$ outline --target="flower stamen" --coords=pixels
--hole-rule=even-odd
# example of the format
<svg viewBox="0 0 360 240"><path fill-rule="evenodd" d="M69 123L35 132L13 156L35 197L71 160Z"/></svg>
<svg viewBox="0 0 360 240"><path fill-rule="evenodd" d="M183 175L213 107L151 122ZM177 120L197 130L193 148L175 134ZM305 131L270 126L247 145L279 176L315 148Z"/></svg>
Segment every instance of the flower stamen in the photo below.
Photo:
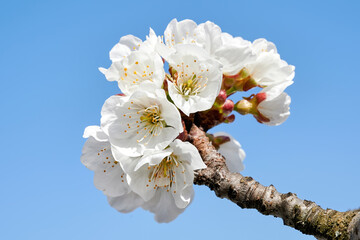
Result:
<svg viewBox="0 0 360 240"><path fill-rule="evenodd" d="M158 165L153 166L153 170L150 172L149 177L149 181L151 180L155 182L155 187L159 188L161 187L168 188L168 189L172 187L175 182L176 177L175 172L173 169L174 167L178 167L181 162L176 158L178 157L172 154L163 159Z"/></svg>

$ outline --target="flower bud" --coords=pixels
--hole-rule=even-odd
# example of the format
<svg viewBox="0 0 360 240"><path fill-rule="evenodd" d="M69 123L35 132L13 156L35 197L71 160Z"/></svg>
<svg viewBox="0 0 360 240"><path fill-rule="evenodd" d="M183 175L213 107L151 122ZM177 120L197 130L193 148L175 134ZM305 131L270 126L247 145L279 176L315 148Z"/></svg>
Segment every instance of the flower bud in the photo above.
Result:
<svg viewBox="0 0 360 240"><path fill-rule="evenodd" d="M224 90L220 90L219 94L216 99L216 103L220 105L223 105L225 103L227 96L226 91Z"/></svg>
<svg viewBox="0 0 360 240"><path fill-rule="evenodd" d="M224 104L223 103L222 110L223 114L227 116L228 115L232 112L234 108L234 104L232 100L228 99L227 99Z"/></svg>
<svg viewBox="0 0 360 240"><path fill-rule="evenodd" d="M253 103L246 99L244 99L240 101L235 104L234 109L234 110L243 115L245 115L251 112L251 111L253 107Z"/></svg>
<svg viewBox="0 0 360 240"><path fill-rule="evenodd" d="M267 96L265 92L261 92L255 95L255 96L258 104L265 100Z"/></svg>

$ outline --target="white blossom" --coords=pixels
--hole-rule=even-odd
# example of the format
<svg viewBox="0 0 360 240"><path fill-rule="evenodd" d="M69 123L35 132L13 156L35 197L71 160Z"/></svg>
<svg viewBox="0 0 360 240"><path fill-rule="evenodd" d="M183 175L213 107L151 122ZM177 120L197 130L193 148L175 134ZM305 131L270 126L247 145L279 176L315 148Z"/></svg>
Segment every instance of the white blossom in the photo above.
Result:
<svg viewBox="0 0 360 240"><path fill-rule="evenodd" d="M155 52L155 48L160 39L151 28L149 35L145 41L143 42L139 39L131 35L126 36L121 38L119 43L114 46L110 53L110 58L113 62L109 68L110 69L100 68L99 69L105 76L108 81L117 81L120 89L124 94L129 95L133 93L138 87L138 86L144 82L153 82L157 88L161 88L165 77L164 65L160 55Z"/></svg>
<svg viewBox="0 0 360 240"><path fill-rule="evenodd" d="M109 69L99 68L100 71L104 74L108 81L117 81L120 89L125 95L131 95L138 87L141 84L148 81L154 83L157 88L161 88L165 75L162 59L159 54L155 52L155 48L160 40L151 28L149 35L145 41L143 42L139 39L131 35L126 36L121 38L119 43L114 46L110 53L110 58L113 62Z"/></svg>
<svg viewBox="0 0 360 240"><path fill-rule="evenodd" d="M187 19L179 22L174 18L166 28L163 39L155 34L152 28L144 41L132 35L123 36L110 52L111 65L108 69L99 68L108 81L116 81L122 93L106 99L101 111L101 126L90 126L85 129L84 136L87 140L82 151L81 162L94 173L94 185L105 194L110 205L120 212L129 212L139 207L154 213L156 222L169 222L173 220L187 208L194 198L193 182L195 170L206 168L196 147L189 143L180 140L185 133L180 111L188 116L193 113L210 109L219 112L216 121L223 119L230 122L226 117L233 109L242 115L251 114L260 122L269 125L278 125L285 121L289 115L290 98L284 91L293 81L295 68L280 58L275 45L271 42L261 38L251 42L224 32L219 26L209 21L197 25L194 21ZM219 132L214 134L214 145L225 158L229 171L238 172L243 171L245 154L239 142L227 133ZM241 100L235 104L225 97L239 91L246 91L256 86L262 88L261 92ZM221 89L223 78L225 79L223 87L224 98L214 103ZM168 61L170 74L165 74L163 60Z"/></svg>
<svg viewBox="0 0 360 240"><path fill-rule="evenodd" d="M256 117L258 121L267 125L275 126L281 124L287 119L290 114L289 110L289 106L291 102L291 98L285 93L279 90L278 86L274 86L270 87L266 87L258 94L255 96L259 99L261 99L259 105L258 103L257 109L262 116Z"/></svg>
<svg viewBox="0 0 360 240"><path fill-rule="evenodd" d="M166 58L173 47L179 44L193 44L202 47L210 55L221 62L223 66L223 73L226 75L234 75L240 72L241 69L248 63L255 61L256 57L251 48L251 43L244 40L240 37L233 38L230 34L222 33L221 28L215 24L209 21L196 25L196 23L187 19L179 22L175 19L173 19L166 28L165 33L165 43L168 48L160 47L158 48L160 53Z"/></svg>
<svg viewBox="0 0 360 240"><path fill-rule="evenodd" d="M119 160L124 169L127 174L127 180L132 191L141 196L146 203L143 208L155 213L157 222L167 222L172 220L188 206L193 197L193 188L194 170L206 168L197 150L192 144L176 139L174 142L170 143L169 147L163 150L147 152L144 156L136 158L122 157L122 153L117 148L113 149L115 156L119 156Z"/></svg>
<svg viewBox="0 0 360 240"><path fill-rule="evenodd" d="M126 175L123 170L118 161L115 160L111 152L111 147L106 134L97 126L90 126L85 129L84 138L88 138L82 150L81 162L88 168L94 172L94 185L106 195L110 198L115 199L109 202L119 211L125 213L131 211L140 206L144 203L143 199L138 195L131 191L126 179Z"/></svg>
<svg viewBox="0 0 360 240"><path fill-rule="evenodd" d="M245 169L244 168L243 162L245 158L246 155L239 142L235 139L229 134L225 132L218 132L213 134L215 138L216 137L221 136L225 136L230 138L230 141L220 144L218 151L221 154L225 157L227 168L232 172L239 172Z"/></svg>
<svg viewBox="0 0 360 240"><path fill-rule="evenodd" d="M114 62L104 73L108 81L117 81L120 89L125 95L129 95L133 93L139 86L141 84L145 82L152 82L157 88L161 88L162 85L165 78L165 72L163 66L163 62L161 58L157 53L138 50L139 51L134 51L127 57L122 61Z"/></svg>
<svg viewBox="0 0 360 240"><path fill-rule="evenodd" d="M143 155L146 150L162 150L180 134L183 130L180 114L176 107L168 101L164 89L157 89L153 84L147 83L143 83L131 96L113 96L107 99L102 109L101 127L108 136L112 147L116 148L124 154L133 157Z"/></svg>
<svg viewBox="0 0 360 240"><path fill-rule="evenodd" d="M187 115L194 112L207 110L211 108L220 90L222 81L221 65L217 61L212 59L202 48L193 45L185 44L174 46L175 51L166 59L173 71L173 77L170 82L168 79L168 88L169 94L175 105Z"/></svg>
<svg viewBox="0 0 360 240"><path fill-rule="evenodd" d="M295 66L289 65L284 61L280 59L280 55L276 53L270 52L264 52L259 55L255 62L248 64L245 66L248 72L258 85L262 87L281 84L287 84L287 86L293 83L293 79L295 74L294 72Z"/></svg>

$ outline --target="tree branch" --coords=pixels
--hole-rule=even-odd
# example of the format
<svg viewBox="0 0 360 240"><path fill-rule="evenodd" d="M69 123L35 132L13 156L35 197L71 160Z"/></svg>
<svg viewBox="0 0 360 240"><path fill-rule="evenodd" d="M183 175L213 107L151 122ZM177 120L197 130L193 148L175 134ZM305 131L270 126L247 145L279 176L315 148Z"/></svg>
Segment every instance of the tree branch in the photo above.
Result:
<svg viewBox="0 0 360 240"><path fill-rule="evenodd" d="M233 202L242 208L253 208L265 215L270 215L282 218L285 225L295 228L305 234L313 235L319 239L341 239L360 240L360 209L344 212L340 212L330 209L325 210L315 203L310 201L298 198L296 194L292 193L280 194L273 185L266 187L261 184L250 177L245 177L238 173L231 173L226 166L224 157L219 154L206 136L204 132L194 124L191 128L189 136L190 141L199 151L207 167L195 173L194 183L198 185L207 185L219 198L226 198Z"/></svg>

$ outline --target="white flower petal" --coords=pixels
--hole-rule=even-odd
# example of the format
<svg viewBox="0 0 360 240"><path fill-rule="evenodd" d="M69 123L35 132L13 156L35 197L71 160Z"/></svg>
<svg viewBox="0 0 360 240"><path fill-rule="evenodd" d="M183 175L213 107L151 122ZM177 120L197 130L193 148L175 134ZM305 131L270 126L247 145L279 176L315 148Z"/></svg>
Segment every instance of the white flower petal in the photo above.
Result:
<svg viewBox="0 0 360 240"><path fill-rule="evenodd" d="M84 137L88 137L83 149L83 153L81 157L81 160L84 165L95 172L94 177L94 185L108 197L109 204L120 212L127 213L142 205L144 202L141 197L136 194L131 192L126 180L126 176L119 163L112 156L110 144L107 139L107 135L97 126L90 126L85 129Z"/></svg>
<svg viewBox="0 0 360 240"><path fill-rule="evenodd" d="M246 155L239 142L235 139L229 134L224 132L218 132L213 134L215 138L216 137L221 136L226 136L230 138L230 141L225 143L221 144L218 150L220 154L222 154L225 158L228 169L232 172L239 172L245 169L244 168L243 162L245 158Z"/></svg>
<svg viewBox="0 0 360 240"><path fill-rule="evenodd" d="M84 136L89 138L84 145L81 158L81 162L87 167L95 172L94 177L94 185L106 195L111 196L119 196L125 194L127 194L130 190L126 181L126 177L122 169L118 163L113 157L110 144L105 133L97 126L91 126L85 129Z"/></svg>
<svg viewBox="0 0 360 240"><path fill-rule="evenodd" d="M161 43L159 43L155 46L155 50L162 58L166 59L170 58L168 57L175 52L177 51L172 47L171 46L167 46L163 43L159 42Z"/></svg>
<svg viewBox="0 0 360 240"><path fill-rule="evenodd" d="M102 108L101 113L101 129L106 133L104 134L109 135L109 133L108 129L111 123L117 120L117 115L113 114L113 109L116 108L120 108L128 101L129 97L130 96L125 96L116 95L109 97L105 102Z"/></svg>
<svg viewBox="0 0 360 240"><path fill-rule="evenodd" d="M96 188L102 191L105 195L113 197L118 196L120 196L126 194L130 192L130 189L128 185L126 180L126 176L123 171L119 164L112 159L113 161L109 163L104 160L104 167L106 172L103 171L105 170L96 170L94 174L94 184Z"/></svg>
<svg viewBox="0 0 360 240"><path fill-rule="evenodd" d="M128 174L127 176L127 180L129 184L130 189L144 199L144 201L148 201L153 198L157 190L157 187L155 187L155 181L153 181L149 177L149 172L148 165L144 165L139 168L135 171L135 169L138 163L139 162L133 159L129 158L127 159L129 160L121 162L125 166L126 166Z"/></svg>
<svg viewBox="0 0 360 240"><path fill-rule="evenodd" d="M155 52L155 51L157 44L161 43L161 38L155 34L154 30L151 27L150 29L149 34L150 35L146 36L146 40L141 44L139 49L143 51L146 51L150 53Z"/></svg>
<svg viewBox="0 0 360 240"><path fill-rule="evenodd" d="M243 39L244 38L238 37L234 37L231 35L227 33L223 32L222 34L221 32L221 37L223 45L244 46L243 45L250 47L251 46L251 42Z"/></svg>
<svg viewBox="0 0 360 240"><path fill-rule="evenodd" d="M275 53L269 52L265 52L257 57L256 62L247 65L246 67L253 78L259 85L263 86L267 86L281 83L285 81L291 82L294 76L294 66L288 65L285 61L281 60L279 55Z"/></svg>
<svg viewBox="0 0 360 240"><path fill-rule="evenodd" d="M196 29L195 30L196 43L200 45L211 55L213 55L218 48L222 45L221 28L217 25L212 22L208 21L206 22L198 25Z"/></svg>
<svg viewBox="0 0 360 240"><path fill-rule="evenodd" d="M124 59L124 57L127 57L131 52L132 51L138 49L140 45L142 42L142 40L132 35L125 35L127 36L123 36L120 40L111 50L109 56L110 54L110 58L113 62L118 61L120 61Z"/></svg>
<svg viewBox="0 0 360 240"><path fill-rule="evenodd" d="M84 131L83 138L95 137L95 140L102 142L108 142L108 137L103 131L100 127L101 126L87 126Z"/></svg>
<svg viewBox="0 0 360 240"><path fill-rule="evenodd" d="M90 135L89 134L87 142L86 141L82 150L81 161L85 166L91 170L95 171L99 169L103 169L101 164L104 160L103 158L109 157L109 154L111 154L111 149L109 148L110 146L108 141L104 142L100 142ZM104 150L105 148L105 154L103 154Z"/></svg>
<svg viewBox="0 0 360 240"><path fill-rule="evenodd" d="M119 43L117 43L110 51L109 55L110 59L114 62L123 60L124 58L130 54L132 50L127 46Z"/></svg>
<svg viewBox="0 0 360 240"><path fill-rule="evenodd" d="M107 80L110 81L119 81L120 79L120 74L119 70L121 67L120 62L115 62L108 68L110 69L100 68L99 67L99 71L104 74Z"/></svg>
<svg viewBox="0 0 360 240"><path fill-rule="evenodd" d="M178 208L184 208L188 206L191 201L193 196L194 196L193 183L194 175L192 165L184 163L186 164L181 164L177 167L174 168L175 174L176 176L174 185L171 189L171 193L174 197L175 203Z"/></svg>
<svg viewBox="0 0 360 240"><path fill-rule="evenodd" d="M193 170L196 170L206 168L206 166L203 161L196 147L190 143L188 142L183 142L178 139L175 140L175 141L170 144L171 149L173 149L173 151L174 155L178 156L182 156L183 161L187 161L191 166Z"/></svg>
<svg viewBox="0 0 360 240"><path fill-rule="evenodd" d="M252 52L251 48L247 45L241 44L243 45L225 45L218 49L214 54L217 60L218 59L223 65L223 74L226 75L233 75L238 74L241 70L243 68L248 64L255 61L256 59L256 55Z"/></svg>
<svg viewBox="0 0 360 240"><path fill-rule="evenodd" d="M122 37L121 38L119 42L119 43L124 45L128 47L129 49L134 50L138 49L140 46L142 42L142 40L137 37L133 35L127 35Z"/></svg>
<svg viewBox="0 0 360 240"><path fill-rule="evenodd" d="M277 84L271 85L270 85L263 89L261 92L266 92L266 100L269 101L277 97L281 94L282 94L285 89L294 82L292 81L285 81Z"/></svg>
<svg viewBox="0 0 360 240"><path fill-rule="evenodd" d="M126 173L130 173L134 171L136 171L141 167L146 164L151 165L156 165L160 163L164 158L168 156L172 153L172 149L166 149L159 151L146 151L143 156L130 158L118 151L117 149L113 148L113 154L117 160L119 156L119 161L122 167Z"/></svg>
<svg viewBox="0 0 360 240"><path fill-rule="evenodd" d="M197 24L193 21L188 19L178 22L177 23L177 19L173 19L168 25L164 33L165 41L166 45L169 46L173 46L177 44L192 43L194 43L194 31L197 26Z"/></svg>
<svg viewBox="0 0 360 240"><path fill-rule="evenodd" d="M158 192L154 198L147 202L142 206L145 210L149 210L151 212L155 214L155 220L160 223L167 223L172 221L180 214L186 209L184 208L178 208L175 203L174 199L171 194L168 194L165 189L159 189Z"/></svg>
<svg viewBox="0 0 360 240"><path fill-rule="evenodd" d="M113 197L108 197L107 199L109 204L118 211L124 213L128 213L134 210L144 204L144 200L138 195L133 192L131 192L129 193L121 196Z"/></svg>
<svg viewBox="0 0 360 240"><path fill-rule="evenodd" d="M274 43L270 42L263 38L259 38L259 39L254 40L252 44L252 48L255 54L259 55L263 53L264 52L268 52L277 53L277 49Z"/></svg>
<svg viewBox="0 0 360 240"><path fill-rule="evenodd" d="M291 98L285 93L284 92L274 98L269 95L269 100L267 99L263 100L265 101L260 102L257 108L260 113L264 116L270 120L271 121L265 122L263 122L264 124L274 126L280 125L282 123L288 118L290 114L289 110L289 106L291 102ZM271 88L266 88L260 92L270 93L267 89L271 90Z"/></svg>

